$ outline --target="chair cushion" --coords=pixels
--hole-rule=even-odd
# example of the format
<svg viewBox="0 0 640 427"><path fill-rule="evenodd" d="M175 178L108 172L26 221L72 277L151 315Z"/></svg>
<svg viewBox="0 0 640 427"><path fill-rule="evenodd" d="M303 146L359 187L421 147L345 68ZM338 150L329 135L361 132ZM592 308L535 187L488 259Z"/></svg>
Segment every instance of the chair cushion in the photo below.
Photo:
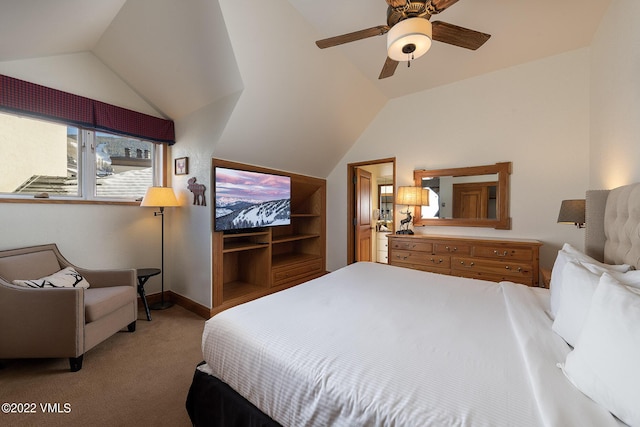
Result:
<svg viewBox="0 0 640 427"><path fill-rule="evenodd" d="M112 286L114 287L94 288L89 288L84 291L85 312L85 322L89 323L99 319L104 316L111 313L120 308L128 304L135 303L137 297L135 288L131 286Z"/></svg>

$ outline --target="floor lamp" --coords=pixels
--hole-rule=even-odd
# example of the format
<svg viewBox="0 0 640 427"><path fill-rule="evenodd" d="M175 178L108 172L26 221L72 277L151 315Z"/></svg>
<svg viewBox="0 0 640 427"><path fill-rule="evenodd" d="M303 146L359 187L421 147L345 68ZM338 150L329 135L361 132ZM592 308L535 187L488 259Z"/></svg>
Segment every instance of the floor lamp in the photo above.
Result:
<svg viewBox="0 0 640 427"><path fill-rule="evenodd" d="M154 216L161 216L161 227L162 231L161 238L161 251L162 255L161 262L161 278L162 284L161 301L150 306L151 309L158 310L162 310L171 307L172 303L164 300L164 207L173 207L180 206L171 187L149 187L140 205L142 207L155 207L159 208L159 211L154 212Z"/></svg>

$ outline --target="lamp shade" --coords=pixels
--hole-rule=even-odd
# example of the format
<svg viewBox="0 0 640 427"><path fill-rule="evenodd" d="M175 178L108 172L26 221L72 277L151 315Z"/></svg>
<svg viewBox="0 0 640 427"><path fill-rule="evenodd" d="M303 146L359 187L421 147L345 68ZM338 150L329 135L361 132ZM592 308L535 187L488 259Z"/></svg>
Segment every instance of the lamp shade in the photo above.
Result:
<svg viewBox="0 0 640 427"><path fill-rule="evenodd" d="M387 41L388 57L396 61L406 61L418 58L424 54L430 49L432 42L432 23L427 19L415 17L417 18L409 18L399 22L390 29L387 34Z"/></svg>
<svg viewBox="0 0 640 427"><path fill-rule="evenodd" d="M429 193L428 189L419 187L406 186L402 186L398 188L396 203L399 204L414 206L429 206Z"/></svg>
<svg viewBox="0 0 640 427"><path fill-rule="evenodd" d="M586 207L585 199L576 199L572 200L562 200L561 206L557 222L560 223L567 223L576 224L580 225L585 223L585 205Z"/></svg>
<svg viewBox="0 0 640 427"><path fill-rule="evenodd" d="M179 206L178 201L171 187L149 187L140 205L142 207L172 207Z"/></svg>

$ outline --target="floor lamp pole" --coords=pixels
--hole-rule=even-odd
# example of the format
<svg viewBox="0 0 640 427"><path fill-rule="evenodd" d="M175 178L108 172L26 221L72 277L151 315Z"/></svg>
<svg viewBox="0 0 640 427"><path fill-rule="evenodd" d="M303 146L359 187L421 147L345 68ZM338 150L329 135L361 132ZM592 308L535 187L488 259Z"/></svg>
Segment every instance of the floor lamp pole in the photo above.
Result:
<svg viewBox="0 0 640 427"><path fill-rule="evenodd" d="M160 212L154 212L154 216L161 216L161 287L161 302L157 303L151 305L150 308L154 310L163 310L172 306L173 303L164 300L164 207L159 207Z"/></svg>

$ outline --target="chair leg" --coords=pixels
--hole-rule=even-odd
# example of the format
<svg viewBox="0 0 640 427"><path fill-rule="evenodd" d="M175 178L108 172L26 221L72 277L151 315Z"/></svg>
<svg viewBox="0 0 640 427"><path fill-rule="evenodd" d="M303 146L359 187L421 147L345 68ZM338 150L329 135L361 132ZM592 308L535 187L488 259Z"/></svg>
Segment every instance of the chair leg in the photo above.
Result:
<svg viewBox="0 0 640 427"><path fill-rule="evenodd" d="M136 321L134 321L128 325L127 328L129 332L135 332L136 328Z"/></svg>
<svg viewBox="0 0 640 427"><path fill-rule="evenodd" d="M81 355L77 357L70 357L69 360L70 366L70 370L71 372L75 372L79 371L82 367L83 359L83 355Z"/></svg>

